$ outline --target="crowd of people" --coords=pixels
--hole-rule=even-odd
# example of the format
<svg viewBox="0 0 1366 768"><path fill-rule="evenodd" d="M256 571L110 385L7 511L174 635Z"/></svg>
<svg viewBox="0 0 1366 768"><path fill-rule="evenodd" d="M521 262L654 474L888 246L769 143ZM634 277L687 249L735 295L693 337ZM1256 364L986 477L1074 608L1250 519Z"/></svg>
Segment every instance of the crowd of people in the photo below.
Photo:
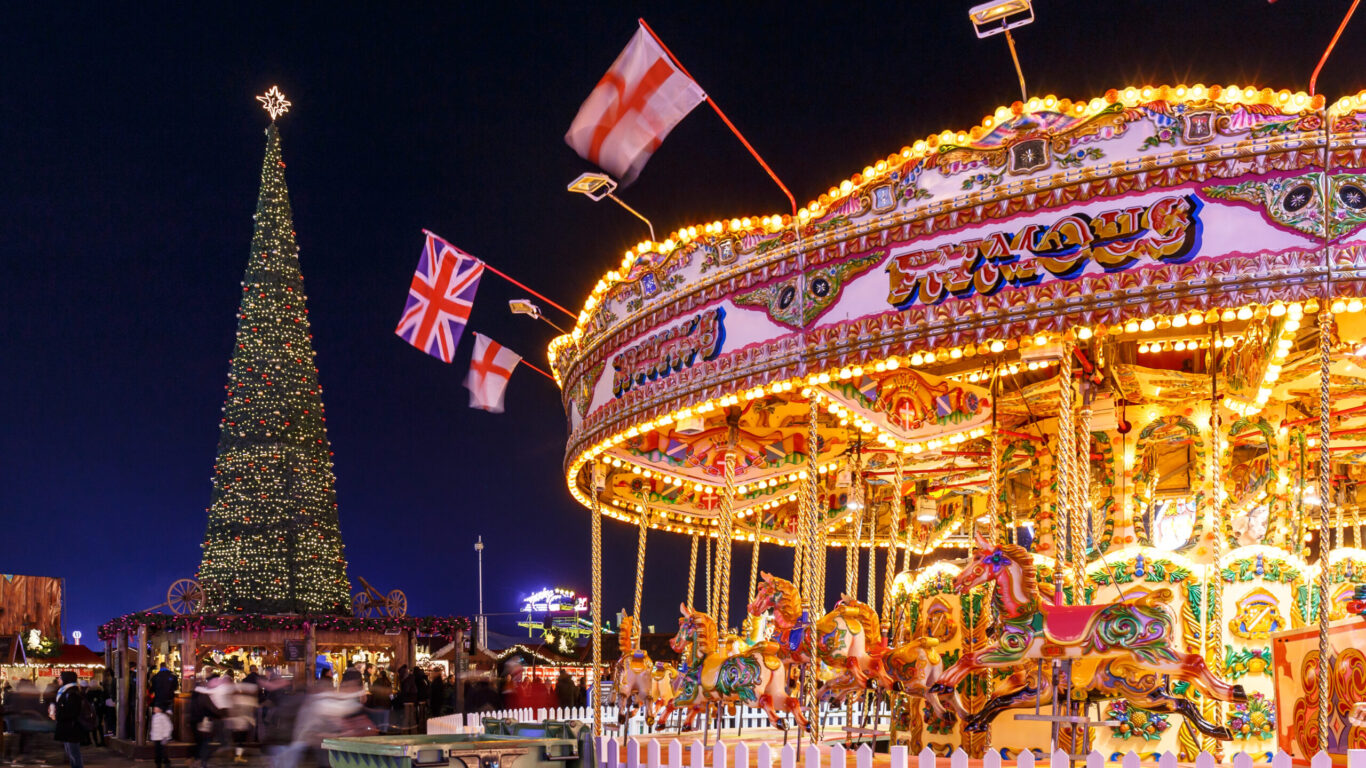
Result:
<svg viewBox="0 0 1366 768"><path fill-rule="evenodd" d="M173 738L194 743L190 768L208 768L219 752L230 749L232 763L245 763L248 745L257 745L272 758L274 768L296 768L307 761L328 764L320 744L328 737L418 731L425 719L460 711L456 680L447 680L442 669L401 666L392 671L356 661L336 678L331 667L319 667L316 679L286 678L276 668L263 672L251 665L244 674L231 668L204 668L196 679L184 711L190 733L176 733L175 702L182 683L166 663L160 663L139 698L146 704L147 739L153 744L156 768L171 768L168 748ZM41 690L33 680L0 681L0 711L11 743L21 757L28 752L33 739L47 733L63 747L70 768L84 768L80 746L101 746L115 732L117 690L115 677L107 669L100 678L82 679L67 670ZM502 676L472 675L463 682L463 711L474 712L526 707L572 707L586 704L587 686L561 670L553 685L528 673L518 659L506 661ZM135 724L134 707L127 708L128 732ZM130 700L140 700L131 689Z"/></svg>

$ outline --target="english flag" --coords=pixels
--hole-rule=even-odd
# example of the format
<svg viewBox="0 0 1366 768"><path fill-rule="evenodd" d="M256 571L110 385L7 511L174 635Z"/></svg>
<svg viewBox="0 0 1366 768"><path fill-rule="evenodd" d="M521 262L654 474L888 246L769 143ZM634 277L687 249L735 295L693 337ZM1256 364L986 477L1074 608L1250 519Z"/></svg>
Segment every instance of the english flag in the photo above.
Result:
<svg viewBox="0 0 1366 768"><path fill-rule="evenodd" d="M519 355L476 331L473 352L465 384L470 393L470 407L497 413L503 413L505 390L513 370L522 360Z"/></svg>
<svg viewBox="0 0 1366 768"><path fill-rule="evenodd" d="M461 334L469 318L479 281L485 267L482 261L458 249L428 231L426 243L410 286L407 303L395 333L413 346L449 364L452 360Z"/></svg>
<svg viewBox="0 0 1366 768"><path fill-rule="evenodd" d="M696 82L679 70L649 32L642 25L581 107L565 137L568 144L582 157L617 177L623 186L633 181L656 149L677 123L707 97Z"/></svg>

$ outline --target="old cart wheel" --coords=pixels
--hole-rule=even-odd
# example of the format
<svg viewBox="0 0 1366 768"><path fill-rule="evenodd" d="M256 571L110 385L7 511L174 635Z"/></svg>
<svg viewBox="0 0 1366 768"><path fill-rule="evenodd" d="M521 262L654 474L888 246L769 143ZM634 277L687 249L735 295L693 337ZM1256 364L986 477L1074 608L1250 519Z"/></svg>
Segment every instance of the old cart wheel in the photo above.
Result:
<svg viewBox="0 0 1366 768"><path fill-rule="evenodd" d="M174 581L168 590L166 604L173 614L182 615L199 612L203 598L203 593L198 582L193 579L184 578Z"/></svg>
<svg viewBox="0 0 1366 768"><path fill-rule="evenodd" d="M388 593L387 600L387 612L390 617L401 618L406 616L407 608L407 602L405 593L397 588Z"/></svg>
<svg viewBox="0 0 1366 768"><path fill-rule="evenodd" d="M364 618L370 616L373 610L367 593L362 592L356 594L353 599L353 616L360 618Z"/></svg>

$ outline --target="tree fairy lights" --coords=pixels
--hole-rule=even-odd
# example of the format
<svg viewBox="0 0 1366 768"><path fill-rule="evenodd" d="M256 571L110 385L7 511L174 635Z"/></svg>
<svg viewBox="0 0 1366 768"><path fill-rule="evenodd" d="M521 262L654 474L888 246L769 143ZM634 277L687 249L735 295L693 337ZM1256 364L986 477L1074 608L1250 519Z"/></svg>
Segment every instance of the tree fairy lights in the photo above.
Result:
<svg viewBox="0 0 1366 768"><path fill-rule="evenodd" d="M221 423L211 505L198 578L205 591L205 612L308 613L344 613L349 603L349 584L339 528L333 470L317 373L278 131L274 119L289 105L274 87L262 100L270 116L249 264L246 268Z"/></svg>

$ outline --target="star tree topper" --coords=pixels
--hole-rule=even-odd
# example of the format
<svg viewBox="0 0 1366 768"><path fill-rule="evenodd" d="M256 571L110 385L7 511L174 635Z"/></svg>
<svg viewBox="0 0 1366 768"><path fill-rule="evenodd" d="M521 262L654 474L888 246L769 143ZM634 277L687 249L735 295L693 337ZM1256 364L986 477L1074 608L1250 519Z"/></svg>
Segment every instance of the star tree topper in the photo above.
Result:
<svg viewBox="0 0 1366 768"><path fill-rule="evenodd" d="M278 88L278 86L273 86L264 94L255 98L263 104L263 108L270 114L273 122L280 115L288 112L292 102L285 99L284 95Z"/></svg>

